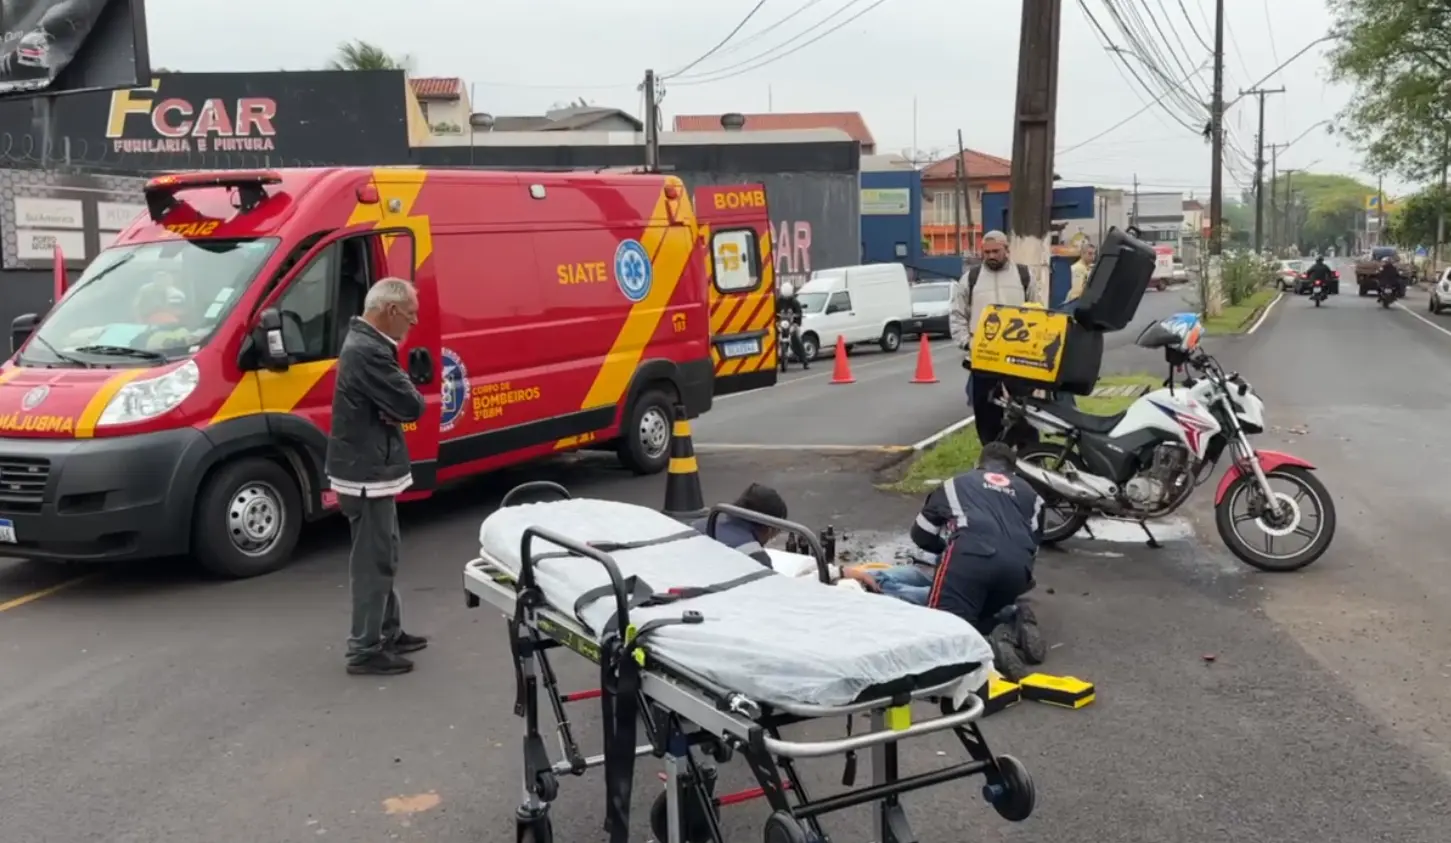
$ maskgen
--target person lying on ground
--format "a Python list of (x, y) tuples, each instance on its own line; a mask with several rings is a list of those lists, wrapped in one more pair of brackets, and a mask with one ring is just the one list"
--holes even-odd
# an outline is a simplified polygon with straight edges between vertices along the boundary
[[(716, 519), (714, 539), (745, 554), (766, 567), (771, 567), (771, 560), (764, 547), (778, 534), (776, 529), (720, 514)], [(788, 510), (783, 498), (775, 489), (758, 483), (752, 483), (734, 502), (734, 506), (783, 520), (788, 517)], [(689, 526), (706, 535), (708, 518), (700, 518)]]
[(1019, 599), (1034, 587), (1033, 568), (1041, 536), (1042, 500), (1027, 482), (1016, 475), (1014, 451), (1002, 442), (984, 445), (976, 468), (949, 479), (929, 494), (910, 531), (913, 544), (924, 553), (915, 562), (883, 569), (857, 567), (844, 569), (841, 576), (854, 580), (868, 590), (950, 612), (969, 622), (993, 644), (998, 669), (1009, 677), (1027, 672), (1022, 662), (1039, 663), (1044, 654), (1033, 610)]

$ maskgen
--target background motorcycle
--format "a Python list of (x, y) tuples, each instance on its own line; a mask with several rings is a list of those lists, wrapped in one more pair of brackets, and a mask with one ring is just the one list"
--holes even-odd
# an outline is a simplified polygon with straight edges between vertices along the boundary
[(1381, 286), (1378, 291), (1377, 299), (1382, 308), (1388, 309), (1391, 305), (1398, 297), (1397, 291), (1393, 287), (1387, 286)]
[(1311, 297), (1316, 307), (1320, 306), (1321, 302), (1325, 300), (1327, 296), (1324, 284), (1322, 280), (1316, 280), (1313, 285)]
[[(1232, 553), (1247, 564), (1265, 571), (1288, 571), (1306, 567), (1321, 556), (1333, 540), (1336, 523), (1333, 501), (1310, 463), (1288, 454), (1254, 448), (1247, 437), (1264, 430), (1263, 402), (1237, 373), (1226, 373), (1212, 357), (1197, 348), (1198, 322), (1188, 329), (1182, 316), (1149, 325), (1136, 341), (1143, 348), (1163, 348), (1171, 370), (1165, 387), (1140, 397), (1126, 412), (1107, 417), (1089, 416), (1039, 398), (1017, 398), (1008, 403), (1011, 421), (1025, 421), (1045, 436), (1059, 439), (1019, 449), (1018, 471), (1045, 499), (1044, 543), (1054, 543), (1071, 537), (1094, 515), (1137, 521), (1154, 542), (1145, 521), (1174, 513), (1211, 474), (1217, 461), (1227, 449), (1234, 460), (1217, 487), (1214, 506), (1217, 531)], [(1176, 386), (1172, 377), (1177, 366), (1201, 375)], [(1275, 541), (1295, 537), (1306, 540), (1299, 549), (1276, 548)], [(1289, 492), (1272, 487), (1271, 481), (1288, 485)], [(1189, 349), (1185, 348), (1185, 331), (1193, 332)], [(1257, 526), (1260, 538), (1247, 532)]]

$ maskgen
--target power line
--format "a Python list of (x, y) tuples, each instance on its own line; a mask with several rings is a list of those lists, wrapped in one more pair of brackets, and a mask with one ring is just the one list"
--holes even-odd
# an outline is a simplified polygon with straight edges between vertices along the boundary
[(692, 62), (679, 70), (663, 76), (661, 82), (674, 76), (685, 72), (696, 66), (724, 47), (751, 19), (764, 5), (768, 0), (759, 0), (754, 6), (734, 28), (730, 30), (723, 39)]
[[(1266, 75), (1255, 82), (1251, 87), (1256, 87), (1268, 81), (1274, 76), (1318, 44), (1334, 39), (1337, 35), (1331, 34), (1315, 39), (1276, 67)], [(1239, 96), (1225, 104), (1226, 109), (1240, 101), (1244, 96)]]
[[(1113, 132), (1132, 121), (1160, 103), (1171, 91), (1166, 90), (1137, 111), (1115, 124), (1085, 140), (1057, 152), (1056, 155), (1064, 155), (1081, 148)], [(1203, 71), (1204, 67), (1202, 63), (1186, 77), (1180, 84), (1182, 84)]]
[(1198, 30), (1189, 14), (1185, 5), (1184, 0), (1177, 0), (1180, 11), (1189, 27), (1191, 32), (1205, 51), (1212, 52), (1212, 48)]
[[(1127, 71), (1145, 92), (1153, 90), (1133, 66), (1127, 62), (1123, 55), (1119, 53), (1112, 40), (1102, 25), (1087, 6), (1085, 0), (1077, 0), (1079, 7), (1096, 32), (1105, 48), (1114, 53), (1116, 60), (1115, 65), (1121, 76)], [(1166, 92), (1160, 98), (1161, 110), (1180, 125), (1194, 133), (1199, 133), (1198, 129), (1161, 101), (1171, 95)], [(1126, 83), (1133, 87), (1133, 82), (1124, 77)]]
[[(1131, 52), (1150, 72), (1161, 80), (1172, 85), (1173, 75), (1165, 69), (1165, 55), (1159, 44), (1148, 31), (1132, 2), (1122, 9), (1115, 0), (1101, 0), (1104, 7), (1129, 46)], [(1168, 98), (1190, 114), (1196, 114), (1202, 104), (1196, 97), (1181, 93)]]
[(805, 38), (825, 26), (857, 4), (860, 0), (846, 0), (848, 1), (811, 25), (782, 42), (739, 61), (721, 68), (681, 77), (683, 83), (727, 73), (755, 66), (759, 62), (772, 58), (785, 48)]
[(1268, 0), (1264, 0), (1262, 5), (1266, 26), (1266, 33), (1270, 36), (1269, 40), (1272, 59), (1278, 66), (1279, 61), (1275, 44), (1276, 40), (1274, 36), (1273, 25), (1268, 4)]
[[(676, 81), (677, 86), (710, 84), (739, 76), (786, 58), (838, 31), (884, 4), (888, 0), (876, 0), (863, 9), (816, 36), (788, 50), (750, 65), (750, 60), (716, 71), (714, 76), (703, 74), (699, 76), (685, 77), (688, 81)], [(827, 18), (828, 20), (859, 0), (851, 0), (842, 9)], [(777, 46), (785, 46), (789, 41)], [(764, 55), (768, 55), (772, 51), (767, 51)]]
[[(759, 28), (761, 32), (770, 32), (780, 27), (822, 2), (822, 0), (808, 0), (788, 14)], [(715, 56), (720, 57), (738, 52), (745, 47), (753, 44), (751, 39), (737, 40), (718, 51)]]

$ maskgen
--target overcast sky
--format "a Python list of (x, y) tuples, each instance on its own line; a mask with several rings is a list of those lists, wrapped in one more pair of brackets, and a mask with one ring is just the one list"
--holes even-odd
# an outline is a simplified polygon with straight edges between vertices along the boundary
[[(722, 39), (758, 0), (664, 3), (635, 0), (505, 0), (489, 3), (454, 0), (310, 0), (252, 0), (225, 13), (227, 39), (215, 37), (218, 10), (196, 0), (148, 0), (152, 64), (192, 71), (235, 71), (322, 67), (339, 41), (356, 37), (413, 57), (418, 75), (459, 76), (474, 87), (474, 109), (497, 114), (538, 114), (557, 101), (580, 97), (639, 113), (638, 81), (648, 66), (665, 75), (680, 70)], [(729, 45), (665, 86), (664, 114), (735, 111), (860, 111), (884, 152), (917, 147), (949, 153), (961, 128), (967, 147), (1010, 157), (1020, 17), (1020, 4), (925, 0), (768, 0)], [(1126, 186), (1137, 176), (1142, 186), (1207, 194), (1210, 168), (1207, 142), (1156, 106), (1097, 140), (1083, 143), (1144, 108), (1166, 86), (1136, 58), (1127, 58), (1153, 90), (1147, 91), (1103, 45), (1078, 0), (1064, 0), (1056, 168), (1067, 181)], [(1357, 153), (1313, 124), (1334, 116), (1350, 92), (1328, 84), (1321, 43), (1265, 83), (1288, 91), (1268, 99), (1265, 136), (1274, 144), (1300, 139), (1280, 156), (1280, 166), (1359, 175)], [(1173, 108), (1188, 123), (1195, 102), (1207, 102), (1211, 73), (1200, 37), (1212, 44), (1213, 0), (1082, 0), (1116, 45), (1135, 49), (1114, 24), (1112, 9), (1150, 34), (1145, 51), (1175, 81), (1202, 67), (1190, 86), (1199, 94)], [(1227, 4), (1226, 95), (1235, 96), (1329, 29), (1324, 0), (1236, 0)], [(1253, 97), (1232, 106), (1226, 119), (1234, 144), (1252, 157), (1257, 114)], [(804, 43), (874, 5), (859, 18), (793, 54), (741, 73)], [(1253, 169), (1242, 162), (1232, 169), (1247, 178)]]

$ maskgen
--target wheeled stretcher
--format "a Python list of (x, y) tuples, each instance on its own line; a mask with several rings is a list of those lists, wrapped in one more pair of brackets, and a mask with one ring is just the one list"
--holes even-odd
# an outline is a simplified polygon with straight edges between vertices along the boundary
[[(977, 694), (991, 667), (991, 648), (969, 624), (946, 613), (781, 575), (651, 509), (611, 501), (574, 499), (557, 483), (527, 483), (510, 492), (480, 529), (481, 556), (465, 566), (464, 585), (470, 607), (486, 602), (507, 616), (517, 684), (515, 714), (525, 719), (523, 797), (516, 816), (518, 841), (553, 843), (548, 805), (558, 796), (558, 779), (603, 765), (606, 779), (606, 828), (613, 843), (627, 841), (635, 759), (649, 754), (663, 759), (665, 788), (651, 810), (651, 828), (660, 843), (721, 843), (718, 809), (751, 798), (765, 798), (772, 811), (764, 830), (765, 843), (829, 843), (820, 816), (859, 805), (873, 804), (876, 843), (917, 843), (898, 798), (907, 792), (976, 775), (984, 776), (983, 796), (1005, 820), (1023, 821), (1036, 801), (1032, 779), (1016, 758), (993, 755), (977, 724), (985, 706)], [(905, 775), (899, 769), (898, 742), (940, 732), (953, 733), (969, 760), (935, 770)], [(710, 511), (708, 534), (722, 516), (763, 524), (793, 536), (817, 561), (820, 582), (829, 582), (828, 559), (815, 535), (800, 525), (720, 504)], [(586, 758), (573, 735), (564, 704), (585, 699), (600, 699), (604, 722), (604, 753)], [(797, 760), (845, 755), (845, 792), (812, 800), (797, 773)], [(600, 689), (562, 693), (547, 654), (562, 645), (600, 667)], [(713, 766), (743, 755), (760, 787), (742, 794), (715, 795)], [(790, 740), (781, 735), (784, 727), (824, 718), (843, 718), (845, 736), (825, 740)], [(551, 758), (540, 727), (541, 689), (557, 723), (563, 760)], [(856, 753), (871, 751), (871, 784), (855, 787)], [(926, 703), (936, 709), (929, 718), (914, 722)]]

